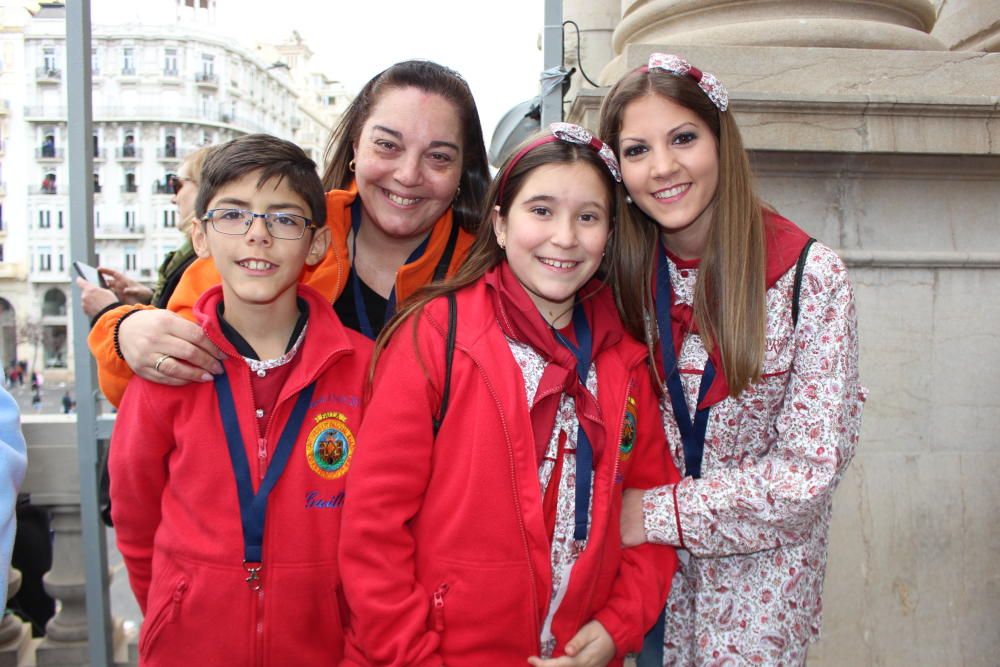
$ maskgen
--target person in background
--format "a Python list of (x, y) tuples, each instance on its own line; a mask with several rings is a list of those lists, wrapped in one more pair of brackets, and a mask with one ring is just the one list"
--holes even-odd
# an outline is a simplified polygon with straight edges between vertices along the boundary
[(21, 430), (20, 414), (15, 400), (4, 388), (0, 388), (0, 593), (6, 606), (7, 597), (8, 571), (10, 564), (16, 529), (16, 520), (15, 515), (18, 492), (25, 476), (27, 465), (26, 443)]
[[(400, 62), (375, 76), (359, 93), (332, 134), (324, 179), (331, 236), (330, 248), (320, 264), (303, 272), (302, 280), (328, 298), (345, 325), (373, 339), (395, 308), (419, 287), (456, 272), (471, 244), (490, 173), (478, 113), (467, 83), (456, 72), (430, 61)], [(99, 384), (110, 403), (117, 404), (133, 372), (155, 382), (177, 385), (210, 380), (220, 370), (218, 349), (191, 320), (191, 306), (204, 291), (219, 282), (218, 271), (210, 260), (198, 260), (186, 271), (166, 311), (154, 311), (142, 306), (118, 307), (102, 314), (87, 341), (98, 363)]]
[(753, 188), (749, 162), (722, 82), (676, 56), (657, 53), (641, 68), (626, 75), (607, 93), (602, 110), (602, 133), (621, 161), (624, 185), (629, 195), (618, 231), (624, 236), (641, 240), (648, 272), (622, 293), (646, 323), (652, 365), (663, 386), (661, 406), (668, 443), (683, 480), (643, 492), (624, 493), (621, 535), (626, 546), (649, 542), (679, 547), (682, 561), (665, 612), (639, 659), (639, 666), (731, 664), (804, 665), (809, 644), (819, 634), (832, 497), (857, 447), (865, 391), (859, 383), (857, 326), (853, 293), (843, 262), (833, 251), (763, 204)]

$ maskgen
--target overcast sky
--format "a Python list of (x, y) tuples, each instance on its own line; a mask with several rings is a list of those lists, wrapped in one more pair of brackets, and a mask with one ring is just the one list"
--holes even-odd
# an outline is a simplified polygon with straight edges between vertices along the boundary
[[(413, 58), (431, 59), (459, 71), (469, 82), (480, 111), (487, 147), (496, 124), (508, 108), (537, 94), (542, 58), (539, 39), (542, 29), (544, 0), (324, 0), (218, 0), (217, 27), (227, 26), (246, 46), (255, 41), (282, 42), (296, 29), (314, 52), (313, 69), (324, 72), (329, 78), (342, 81), (352, 95), (375, 74), (397, 61)], [(149, 20), (154, 1), (170, 13), (174, 0), (91, 0), (93, 21), (113, 15), (115, 21)]]

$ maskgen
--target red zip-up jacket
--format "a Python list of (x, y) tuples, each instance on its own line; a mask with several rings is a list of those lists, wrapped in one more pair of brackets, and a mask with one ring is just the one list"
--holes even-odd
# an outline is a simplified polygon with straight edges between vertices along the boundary
[[(349, 485), (340, 556), (351, 620), (344, 664), (353, 665), (480, 667), (524, 666), (529, 656), (540, 654), (540, 631), (550, 600), (552, 583), (549, 539), (544, 522), (535, 441), (521, 373), (498, 324), (488, 287), (481, 281), (457, 293), (458, 322), (449, 408), (435, 440), (432, 428), (444, 377), (447, 301), (441, 298), (428, 304), (421, 316), (401, 326), (381, 357)], [(663, 607), (676, 566), (675, 551), (648, 545), (622, 550), (619, 521), (622, 487), (648, 488), (679, 477), (667, 454), (659, 411), (641, 344), (624, 335), (618, 344), (594, 352), (598, 392), (607, 445), (596, 464), (589, 543), (572, 570), (569, 588), (552, 622), (557, 657), (582, 625), (596, 618), (613, 637), (618, 654), (611, 664), (621, 664), (624, 654), (641, 649), (643, 635)], [(638, 430), (631, 452), (620, 449), (628, 397), (636, 399)], [(608, 289), (595, 298), (595, 320), (620, 322)]]
[[(221, 286), (212, 288), (196, 303), (195, 314), (209, 336), (230, 358), (223, 362), (231, 386), (254, 488), (258, 488), (299, 392), (314, 380), (317, 386), (283, 474), (270, 494), (265, 525), (261, 591), (251, 591), (243, 565), (244, 545), (236, 486), (213, 383), (196, 383), (177, 388), (136, 378), (128, 386), (115, 424), (110, 451), (112, 511), (118, 545), (126, 564), (131, 585), (145, 617), (139, 644), (141, 664), (151, 667), (168, 665), (301, 666), (336, 665), (342, 653), (344, 617), (339, 600), (340, 576), (336, 560), (346, 476), (353, 460), (353, 443), (362, 413), (362, 390), (372, 342), (342, 326), (324, 297), (301, 284), (297, 292), (309, 305), (308, 325), (298, 358), (278, 396), (261, 442), (258, 433), (249, 368), (220, 330), (215, 308), (222, 297)], [(320, 449), (324, 435), (336, 437), (348, 445), (339, 460)]]

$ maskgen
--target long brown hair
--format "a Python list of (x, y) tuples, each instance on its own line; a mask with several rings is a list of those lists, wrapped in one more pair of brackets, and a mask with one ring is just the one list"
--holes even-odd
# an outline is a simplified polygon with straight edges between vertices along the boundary
[[(582, 161), (591, 164), (601, 175), (607, 186), (607, 195), (611, 204), (616, 198), (615, 184), (606, 166), (595, 150), (587, 146), (557, 140), (539, 145), (526, 153), (511, 166), (512, 159), (526, 146), (549, 133), (540, 132), (524, 142), (508, 157), (490, 186), (482, 210), (476, 236), (465, 261), (455, 275), (441, 282), (424, 286), (402, 304), (401, 308), (383, 329), (376, 341), (369, 376), (369, 387), (374, 375), (374, 370), (379, 357), (392, 336), (411, 316), (418, 315), (429, 302), (436, 298), (458, 290), (475, 282), (505, 259), (505, 251), (497, 244), (492, 223), (493, 212), (498, 206), (500, 216), (508, 216), (511, 205), (523, 187), (529, 174), (538, 167), (555, 164), (571, 164)], [(614, 234), (610, 234), (604, 262), (615, 253)], [(502, 200), (500, 196), (500, 185), (506, 173)]]
[[(616, 83), (604, 100), (601, 112), (601, 136), (620, 157), (620, 136), (625, 109), (629, 104), (648, 95), (659, 95), (692, 111), (711, 129), (717, 139), (719, 155), (719, 181), (705, 250), (701, 258), (694, 298), (694, 317), (704, 344), (709, 351), (718, 344), (731, 396), (760, 379), (765, 351), (766, 295), (766, 245), (761, 203), (754, 190), (752, 174), (739, 130), (732, 116), (732, 105), (722, 113), (691, 78), (655, 70), (631, 72)], [(612, 266), (611, 272), (615, 282), (623, 285), (620, 308), (623, 314), (641, 312), (654, 323), (653, 296), (656, 243), (660, 242), (658, 224), (636, 206), (623, 203), (619, 208), (618, 234), (644, 250), (643, 271), (635, 272), (637, 256), (630, 262)], [(660, 367), (652, 352), (654, 344), (654, 327), (646, 327), (646, 337), (654, 370)]]
[(452, 205), (453, 219), (466, 231), (475, 232), (480, 212), (480, 205), (490, 180), (488, 162), (478, 111), (468, 84), (457, 72), (431, 61), (411, 60), (394, 64), (371, 79), (356, 96), (331, 134), (325, 153), (326, 167), (323, 176), (323, 185), (328, 190), (348, 188), (354, 178), (349, 166), (354, 157), (354, 149), (364, 125), (381, 96), (391, 89), (412, 88), (443, 97), (454, 106), (462, 129), (462, 171), (459, 183), (459, 193)]

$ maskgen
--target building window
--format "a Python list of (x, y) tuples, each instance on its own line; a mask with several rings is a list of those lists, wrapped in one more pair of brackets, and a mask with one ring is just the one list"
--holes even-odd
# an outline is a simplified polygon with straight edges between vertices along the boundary
[(64, 211), (61, 210), (57, 211), (57, 228), (59, 229), (63, 229), (64, 225), (63, 220), (63, 212)]
[(56, 62), (55, 47), (45, 47), (43, 50), (43, 67), (48, 72), (54, 72), (57, 68)]
[(135, 228), (135, 223), (136, 215), (134, 210), (125, 210), (125, 226), (127, 229), (134, 230)]
[(98, 51), (96, 48), (92, 48), (91, 55), (91, 65), (92, 75), (100, 75), (100, 65), (98, 55)]
[(46, 134), (43, 139), (41, 150), (41, 157), (46, 158), (54, 158), (56, 154), (56, 148), (54, 134)]
[(124, 47), (122, 54), (123, 58), (122, 73), (124, 75), (135, 75), (135, 56), (134, 47)]
[(93, 175), (94, 180), (93, 183), (93, 190), (94, 194), (101, 194), (101, 186), (99, 177), (99, 173), (95, 172)]
[(1, 202), (0, 204), (0, 231), (3, 231), (5, 227), (4, 228), (3, 211), (3, 206)]
[(49, 229), (51, 226), (51, 211), (47, 210), (38, 210), (38, 225), (39, 229)]
[(56, 177), (55, 173), (50, 172), (45, 175), (42, 182), (41, 189), (42, 194), (57, 194)]
[(172, 134), (168, 134), (165, 138), (164, 149), (164, 155), (168, 158), (177, 158), (177, 143), (176, 136)]
[(65, 256), (63, 252), (60, 252), (58, 256), (58, 270), (60, 273), (65, 271)]
[(129, 171), (125, 173), (125, 179), (124, 192), (129, 193), (137, 193), (137, 188), (136, 175), (134, 171)]
[(126, 158), (134, 158), (136, 155), (136, 149), (134, 135), (130, 133), (125, 135), (125, 136), (122, 148), (122, 156)]
[(3, 245), (4, 244), (0, 243), (0, 263), (4, 263), (4, 250)]
[(176, 228), (176, 209), (163, 209), (163, 228)]
[(178, 73), (178, 69), (177, 48), (165, 48), (164, 70), (164, 74), (168, 76), (176, 76)]
[(93, 158), (100, 158), (100, 142), (98, 134), (95, 132), (92, 137), (93, 149)]
[(134, 248), (127, 248), (124, 253), (125, 259), (125, 271), (137, 271), (137, 256), (136, 252)]
[(214, 75), (214, 56), (209, 54), (202, 54), (202, 73), (211, 78), (212, 75)]
[(51, 271), (51, 248), (47, 247), (39, 247), (38, 254), (38, 267), (40, 271)]

